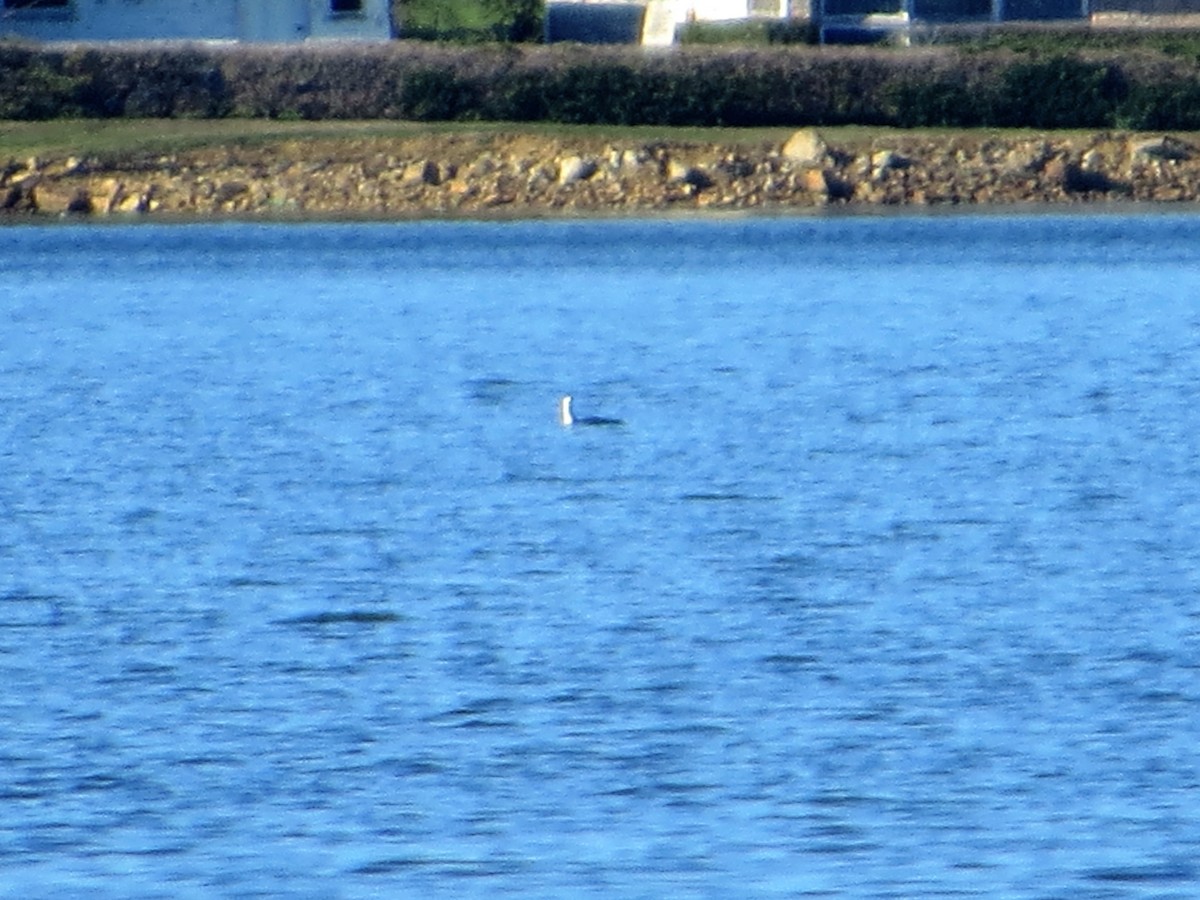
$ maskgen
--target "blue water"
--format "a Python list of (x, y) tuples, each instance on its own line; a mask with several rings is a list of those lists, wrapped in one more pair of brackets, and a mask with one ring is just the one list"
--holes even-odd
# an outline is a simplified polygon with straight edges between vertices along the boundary
[[(0, 897), (41, 897), (1187, 897), (1200, 891), (1200, 216), (1039, 216), (629, 222), (38, 227), (0, 230)], [(554, 420), (558, 395), (572, 392), (578, 413), (622, 417), (624, 427), (563, 429)]]

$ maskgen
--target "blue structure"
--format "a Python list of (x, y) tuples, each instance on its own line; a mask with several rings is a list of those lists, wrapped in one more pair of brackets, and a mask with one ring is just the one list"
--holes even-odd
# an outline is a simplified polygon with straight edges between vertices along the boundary
[(0, 0), (0, 35), (47, 41), (161, 40), (225, 40), (287, 42), (321, 39), (346, 39), (386, 40), (392, 36), (389, 0)]
[(813, 14), (822, 42), (861, 42), (873, 40), (890, 33), (905, 32), (918, 24), (927, 26), (1025, 21), (1063, 21), (1088, 19), (1092, 12), (1092, 0), (814, 0)]

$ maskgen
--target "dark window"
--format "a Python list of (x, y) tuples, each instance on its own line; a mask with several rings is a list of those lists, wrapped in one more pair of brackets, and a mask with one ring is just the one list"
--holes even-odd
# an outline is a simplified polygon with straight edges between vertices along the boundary
[(3, 8), (8, 9), (25, 9), (58, 8), (68, 7), (72, 0), (3, 0)]
[(823, 10), (826, 15), (860, 16), (882, 14), (895, 14), (904, 11), (903, 0), (826, 0)]
[(363, 7), (363, 0), (331, 0), (331, 11), (334, 13), (344, 13), (361, 12)]
[[(992, 0), (914, 0), (912, 13), (917, 18), (938, 21), (949, 21), (971, 19), (990, 18), (992, 11)], [(1069, 0), (1078, 6), (1079, 0)]]

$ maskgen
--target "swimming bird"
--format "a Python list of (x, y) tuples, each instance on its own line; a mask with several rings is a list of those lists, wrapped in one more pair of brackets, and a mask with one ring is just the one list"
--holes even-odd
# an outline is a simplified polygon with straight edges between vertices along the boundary
[(572, 399), (571, 395), (564, 395), (559, 402), (559, 421), (561, 426), (568, 427), (573, 425), (594, 426), (621, 426), (626, 423), (620, 419), (601, 417), (575, 417), (571, 410)]

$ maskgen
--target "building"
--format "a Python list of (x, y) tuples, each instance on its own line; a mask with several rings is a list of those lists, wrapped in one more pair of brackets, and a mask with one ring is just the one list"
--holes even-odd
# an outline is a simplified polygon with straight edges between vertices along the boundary
[(570, 41), (584, 43), (640, 43), (647, 46), (666, 46), (675, 43), (679, 28), (687, 23), (737, 21), (754, 18), (787, 18), (793, 14), (793, 0), (552, 0), (546, 4), (545, 42)]
[(0, 35), (47, 41), (220, 40), (283, 42), (323, 39), (349, 39), (386, 40), (392, 36), (389, 0), (0, 0)]
[(760, 18), (785, 19), (798, 13), (793, 8), (792, 0), (648, 0), (642, 43), (648, 45), (672, 44), (679, 29), (683, 25), (694, 22), (729, 22)]
[[(1093, 18), (1093, 0), (814, 0), (813, 15), (822, 42), (855, 42), (876, 38), (889, 32), (906, 34), (915, 28), (926, 28), (1018, 22), (1075, 21), (1084, 23)], [(1125, 9), (1138, 0), (1107, 0)], [(1196, 0), (1175, 0), (1184, 3)]]

